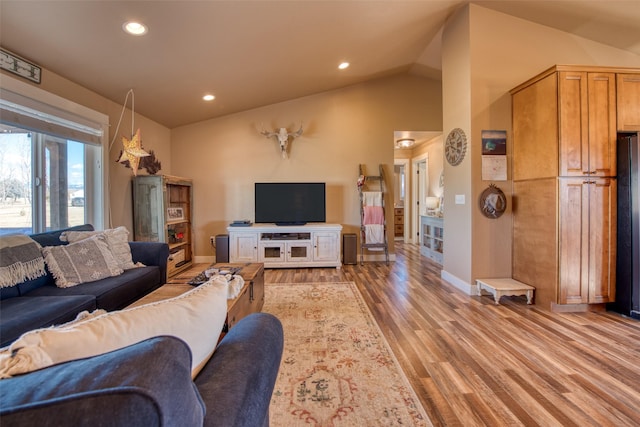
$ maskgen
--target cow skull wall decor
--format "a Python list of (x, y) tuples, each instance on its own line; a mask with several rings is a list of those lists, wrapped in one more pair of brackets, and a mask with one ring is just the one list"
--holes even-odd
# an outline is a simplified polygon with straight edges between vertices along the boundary
[(288, 132), (286, 128), (279, 128), (277, 132), (262, 130), (260, 133), (266, 137), (270, 138), (275, 136), (279, 143), (281, 151), (282, 158), (285, 159), (288, 157), (288, 150), (289, 138), (295, 139), (297, 137), (301, 136), (303, 132), (303, 128), (301, 123), (300, 129), (295, 132)]

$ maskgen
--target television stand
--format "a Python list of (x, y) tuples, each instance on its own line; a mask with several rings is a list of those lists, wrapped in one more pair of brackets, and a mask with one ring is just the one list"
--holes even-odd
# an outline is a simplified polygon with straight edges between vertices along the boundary
[(308, 223), (304, 225), (253, 224), (249, 227), (228, 227), (229, 239), (229, 262), (234, 263), (252, 263), (259, 262), (263, 263), (265, 268), (331, 267), (341, 268), (340, 245), (340, 238), (342, 226), (338, 224), (314, 223)]

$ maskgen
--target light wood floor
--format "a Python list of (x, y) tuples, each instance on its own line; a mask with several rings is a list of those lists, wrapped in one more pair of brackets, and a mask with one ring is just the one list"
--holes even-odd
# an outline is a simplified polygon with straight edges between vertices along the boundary
[(417, 245), (396, 243), (396, 262), (345, 266), (341, 269), (271, 269), (265, 271), (265, 283), (336, 281), (354, 281), (362, 293), (434, 424), (441, 426), (640, 426), (640, 322), (611, 313), (552, 313), (534, 305), (527, 307), (525, 297), (504, 297), (496, 307), (491, 296), (468, 296), (440, 279), (440, 267), (419, 254)]
[(440, 279), (440, 267), (420, 255), (416, 245), (396, 244), (397, 261), (387, 266), (383, 263), (367, 263), (363, 266), (343, 266), (342, 270), (316, 269), (266, 270), (264, 282), (332, 281), (353, 280), (359, 288), (418, 394), (434, 425), (449, 426), (501, 425), (552, 426), (605, 426), (640, 425), (640, 322), (609, 313), (555, 314), (535, 306), (527, 306), (524, 297), (502, 299), (500, 306), (494, 306), (491, 296), (470, 297)]

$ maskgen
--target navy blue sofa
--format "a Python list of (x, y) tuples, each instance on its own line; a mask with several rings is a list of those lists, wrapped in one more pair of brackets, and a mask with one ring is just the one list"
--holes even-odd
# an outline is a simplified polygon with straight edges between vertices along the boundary
[[(120, 275), (78, 285), (68, 288), (58, 288), (50, 271), (44, 276), (6, 288), (0, 288), (0, 347), (7, 346), (29, 330), (60, 324), (75, 319), (78, 313), (85, 310), (103, 309), (107, 311), (122, 309), (166, 283), (167, 262), (169, 251), (167, 243), (151, 242), (132, 242), (130, 244), (133, 262), (142, 262), (146, 267), (130, 269)], [(30, 236), (42, 246), (53, 246), (65, 244), (59, 238), (63, 231), (93, 231), (93, 226), (87, 224), (79, 226), (38, 234)]]
[(122, 349), (101, 355), (60, 364), (11, 378), (0, 380), (0, 425), (13, 427), (52, 426), (58, 427), (75, 426), (211, 426), (240, 427), (269, 426), (269, 406), (282, 355), (283, 345), (282, 325), (275, 316), (264, 313), (254, 313), (240, 320), (220, 342), (212, 357), (192, 382), (191, 377), (191, 354), (186, 344), (177, 338), (165, 336), (152, 338)]

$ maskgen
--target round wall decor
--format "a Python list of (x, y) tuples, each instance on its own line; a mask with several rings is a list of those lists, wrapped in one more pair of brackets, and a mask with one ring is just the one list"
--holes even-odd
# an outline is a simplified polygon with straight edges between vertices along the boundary
[(488, 218), (493, 219), (500, 217), (506, 209), (507, 205), (506, 197), (502, 190), (491, 183), (489, 187), (482, 192), (479, 198), (479, 207), (483, 215)]
[(466, 153), (467, 143), (467, 139), (463, 130), (459, 128), (455, 128), (447, 136), (445, 144), (445, 156), (448, 162), (453, 166), (455, 166), (461, 163)]

